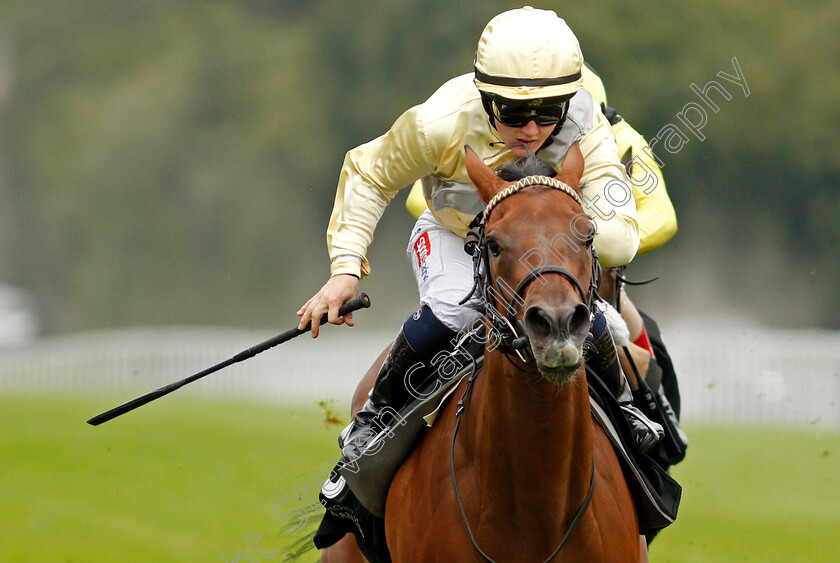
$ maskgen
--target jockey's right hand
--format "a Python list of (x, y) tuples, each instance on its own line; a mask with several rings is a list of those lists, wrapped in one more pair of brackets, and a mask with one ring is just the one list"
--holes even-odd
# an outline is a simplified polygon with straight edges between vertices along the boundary
[(352, 313), (339, 318), (338, 313), (341, 306), (348, 301), (358, 296), (359, 292), (359, 277), (347, 274), (340, 274), (331, 277), (323, 287), (298, 310), (297, 315), (301, 317), (298, 329), (305, 330), (307, 324), (311, 321), (311, 334), (314, 339), (318, 336), (321, 319), (324, 313), (328, 313), (328, 322), (335, 325), (346, 324), (350, 327), (354, 325)]

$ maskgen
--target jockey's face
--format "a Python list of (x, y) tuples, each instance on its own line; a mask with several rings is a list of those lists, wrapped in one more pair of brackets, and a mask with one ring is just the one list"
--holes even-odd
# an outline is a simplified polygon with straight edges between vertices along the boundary
[(556, 124), (541, 126), (534, 120), (530, 120), (524, 125), (520, 127), (513, 127), (502, 124), (498, 119), (494, 119), (496, 127), (502, 140), (509, 149), (515, 154), (520, 157), (526, 157), (530, 154), (534, 154), (545, 143), (556, 127)]

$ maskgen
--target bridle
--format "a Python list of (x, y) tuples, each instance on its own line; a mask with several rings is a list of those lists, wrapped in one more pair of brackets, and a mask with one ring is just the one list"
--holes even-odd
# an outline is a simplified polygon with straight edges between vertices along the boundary
[[(465, 240), (465, 250), (473, 256), (475, 281), (472, 291), (461, 303), (465, 303), (478, 291), (483, 298), (487, 316), (493, 329), (499, 337), (499, 349), (507, 356), (512, 353), (528, 365), (534, 361), (527, 336), (520, 336), (517, 331), (515, 316), (517, 301), (524, 302), (524, 292), (530, 283), (547, 273), (556, 273), (566, 278), (578, 292), (591, 315), (592, 308), (595, 301), (601, 272), (596, 253), (590, 241), (586, 242), (593, 262), (589, 288), (585, 290), (575, 275), (567, 269), (558, 265), (542, 265), (531, 269), (517, 285), (506, 305), (506, 314), (502, 314), (496, 306), (495, 294), (502, 295), (495, 286), (490, 270), (489, 254), (485, 237), (485, 229), (491, 213), (498, 203), (525, 188), (533, 186), (543, 186), (560, 190), (582, 206), (579, 194), (566, 183), (547, 176), (528, 176), (516, 182), (495, 195), (489, 202)], [(459, 510), (469, 538), (474, 548), (484, 560), (493, 563), (492, 559), (479, 547), (468, 522), (458, 486), (454, 460), (456, 439), (466, 405), (475, 380), (479, 372), (475, 366), (456, 409), (456, 422), (451, 443), (450, 460), (451, 477)], [(593, 497), (596, 479), (595, 461), (593, 453), (591, 468), (590, 487), (583, 502), (560, 543), (543, 563), (548, 563), (559, 553), (580, 523)]]

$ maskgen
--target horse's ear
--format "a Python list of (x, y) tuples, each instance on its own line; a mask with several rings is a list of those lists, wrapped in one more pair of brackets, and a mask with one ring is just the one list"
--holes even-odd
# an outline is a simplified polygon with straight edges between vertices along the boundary
[(573, 188), (579, 191), (580, 180), (584, 169), (584, 159), (579, 146), (579, 142), (574, 142), (567, 151), (561, 170), (555, 177), (564, 182)]
[(466, 157), (466, 167), (469, 177), (478, 190), (480, 197), (485, 204), (497, 193), (508, 184), (496, 175), (480, 158), (471, 147), (465, 145)]

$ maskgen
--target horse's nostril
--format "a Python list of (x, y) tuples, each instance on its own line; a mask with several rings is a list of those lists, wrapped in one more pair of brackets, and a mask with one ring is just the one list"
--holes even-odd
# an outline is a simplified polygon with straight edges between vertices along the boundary
[(530, 337), (539, 340), (546, 340), (554, 338), (563, 338), (584, 339), (589, 329), (590, 319), (589, 310), (584, 304), (579, 304), (572, 308), (563, 308), (559, 311), (553, 311), (556, 316), (552, 316), (551, 311), (538, 306), (532, 306), (525, 312), (524, 323)]
[(525, 314), (524, 321), (530, 337), (538, 339), (546, 339), (552, 334), (552, 324), (547, 314), (539, 307), (534, 306), (528, 309)]
[(585, 337), (590, 328), (590, 311), (584, 304), (577, 304), (568, 319), (568, 330), (570, 336), (579, 338), (581, 339)]

